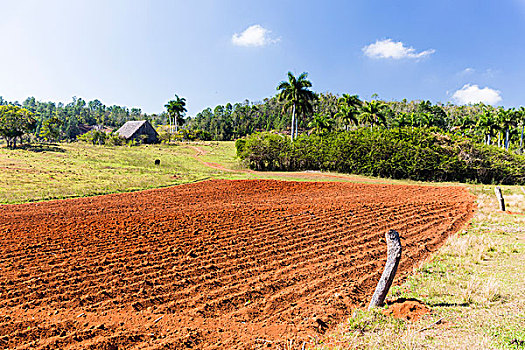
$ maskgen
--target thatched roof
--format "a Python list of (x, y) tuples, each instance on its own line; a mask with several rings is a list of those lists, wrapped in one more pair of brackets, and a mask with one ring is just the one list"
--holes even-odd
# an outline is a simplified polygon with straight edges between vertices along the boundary
[(132, 137), (137, 131), (143, 125), (148, 121), (144, 120), (141, 120), (143, 121), (127, 121), (122, 127), (117, 130), (117, 133), (122, 137), (126, 139), (128, 139)]

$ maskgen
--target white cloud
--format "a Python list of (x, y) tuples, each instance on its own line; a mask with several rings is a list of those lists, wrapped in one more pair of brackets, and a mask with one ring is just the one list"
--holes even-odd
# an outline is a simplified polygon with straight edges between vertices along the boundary
[(490, 87), (481, 88), (477, 85), (466, 84), (460, 89), (455, 92), (452, 97), (455, 102), (459, 104), (472, 104), (481, 102), (490, 105), (494, 105), (501, 101), (502, 99), (500, 91), (489, 88)]
[(362, 48), (362, 50), (366, 56), (373, 58), (398, 59), (408, 58), (413, 59), (424, 58), (422, 57), (428, 56), (434, 53), (436, 51), (434, 49), (430, 49), (425, 51), (420, 52), (416, 52), (414, 48), (405, 46), (402, 42), (395, 42), (390, 39), (383, 40), (378, 40), (374, 43), (366, 46)]
[(470, 67), (468, 67), (464, 69), (461, 73), (463, 75), (465, 75), (470, 74), (475, 72), (475, 69)]
[(235, 33), (232, 37), (232, 42), (234, 45), (248, 47), (257, 47), (264, 46), (269, 44), (279, 42), (280, 38), (274, 39), (269, 36), (270, 31), (257, 24), (249, 27), (241, 33)]

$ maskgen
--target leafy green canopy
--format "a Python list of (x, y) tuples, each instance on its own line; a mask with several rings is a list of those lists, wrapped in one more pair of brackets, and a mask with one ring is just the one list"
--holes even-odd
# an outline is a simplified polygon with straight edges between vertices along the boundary
[(408, 179), (426, 181), (453, 181), (510, 184), (525, 184), (525, 157), (508, 152), (498, 147), (485, 145), (458, 135), (440, 133), (437, 128), (406, 128), (384, 129), (360, 128), (345, 132), (335, 132), (323, 135), (317, 134), (299, 136), (293, 143), (285, 136), (267, 132), (254, 134), (236, 143), (238, 157), (246, 163), (250, 168), (258, 170), (282, 170), (286, 171), (307, 170), (324, 170), (400, 179)]
[(20, 139), (25, 134), (33, 131), (36, 125), (36, 121), (33, 114), (26, 109), (17, 106), (9, 105), (0, 106), (0, 136), (6, 140), (8, 147), (16, 147), (17, 139)]
[(183, 114), (188, 110), (184, 107), (186, 106), (186, 102), (185, 98), (181, 98), (175, 94), (175, 99), (168, 102), (165, 106), (168, 111), (170, 126), (172, 122), (172, 118), (174, 119), (175, 131), (176, 133), (178, 130), (178, 124), (182, 125), (184, 123)]

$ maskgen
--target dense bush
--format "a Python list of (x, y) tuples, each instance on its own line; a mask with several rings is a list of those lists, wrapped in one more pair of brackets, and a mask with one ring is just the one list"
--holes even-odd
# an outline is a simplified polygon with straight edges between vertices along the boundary
[(118, 135), (114, 132), (109, 133), (99, 130), (92, 130), (88, 132), (78, 136), (77, 139), (84, 142), (91, 143), (94, 145), (106, 145), (119, 146), (124, 144), (125, 140)]
[(103, 131), (98, 131), (100, 130), (93, 129), (88, 132), (81, 135), (78, 135), (77, 138), (80, 141), (82, 141), (96, 145), (96, 144), (101, 145), (105, 144), (106, 138), (107, 138), (107, 134)]
[(411, 128), (377, 129), (361, 128), (352, 131), (331, 133), (324, 135), (302, 135), (292, 143), (288, 136), (272, 133), (257, 133), (236, 142), (237, 156), (251, 168), (257, 170), (326, 170), (399, 179), (408, 179), (430, 181), (453, 181), (508, 184), (525, 184), (525, 157), (513, 154), (500, 148), (484, 145), (457, 135), (441, 134), (437, 129)]

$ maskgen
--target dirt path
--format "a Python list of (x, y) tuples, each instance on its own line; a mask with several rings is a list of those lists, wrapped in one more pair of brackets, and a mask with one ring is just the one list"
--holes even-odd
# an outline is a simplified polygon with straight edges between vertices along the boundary
[(203, 161), (200, 157), (204, 155), (207, 155), (208, 153), (207, 151), (197, 146), (188, 146), (196, 151), (196, 154), (192, 157), (197, 160), (202, 164), (208, 167), (219, 170), (229, 172), (239, 172), (246, 173), (251, 172), (248, 170), (235, 170), (227, 168), (220, 164), (211, 162), (207, 162)]
[(387, 229), (396, 228), (404, 238), (404, 251), (397, 282), (401, 281), (419, 262), (437, 249), (449, 235), (458, 230), (471, 218), (474, 207), (473, 198), (463, 187), (448, 187), (375, 185), (329, 182), (324, 183), (248, 180), (236, 181), (214, 180), (168, 188), (123, 194), (29, 204), (0, 206), (0, 348), (33, 349), (115, 349), (119, 348), (162, 349), (200, 348), (205, 349), (243, 349), (282, 345), (291, 338), (300, 346), (319, 336), (367, 302), (380, 275), (385, 260), (386, 248), (382, 238)]

